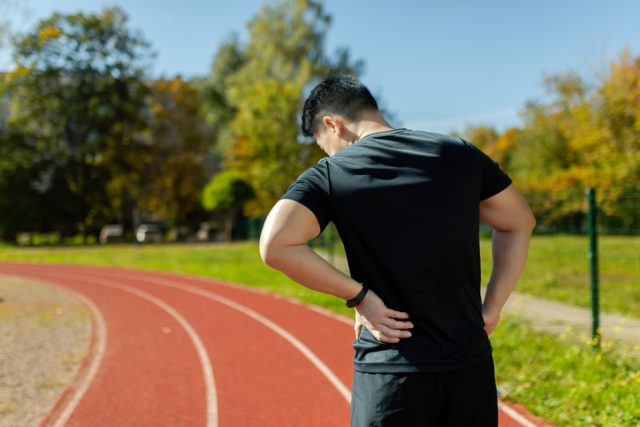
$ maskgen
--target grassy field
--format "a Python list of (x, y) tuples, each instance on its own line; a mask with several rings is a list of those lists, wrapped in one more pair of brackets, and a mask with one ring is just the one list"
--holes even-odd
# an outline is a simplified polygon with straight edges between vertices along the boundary
[(344, 314), (352, 313), (343, 304), (334, 297), (316, 292), (298, 285), (283, 274), (264, 265), (260, 259), (257, 243), (251, 242), (230, 243), (232, 244), (154, 245), (119, 245), (55, 248), (38, 247), (34, 248), (26, 248), (0, 247), (0, 260), (84, 264), (141, 268), (199, 275), (243, 283), (283, 294), (331, 308)]
[[(577, 340), (569, 341), (549, 334), (534, 332), (524, 323), (515, 319), (504, 319), (491, 337), (496, 365), (497, 382), (506, 399), (520, 402), (532, 411), (559, 426), (634, 426), (640, 424), (640, 379), (640, 361), (611, 347), (595, 354), (588, 345)], [(22, 248), (0, 247), (0, 260), (88, 264), (143, 268), (186, 273), (218, 278), (247, 284), (297, 298), (348, 315), (354, 314), (339, 299), (304, 288), (261, 262), (256, 242), (242, 242), (231, 244), (207, 245), (167, 245), (145, 246), (115, 245), (106, 247), (66, 248)], [(581, 253), (580, 242), (570, 237), (550, 238), (539, 236), (532, 243), (529, 263), (519, 290), (579, 304), (578, 287), (559, 283), (562, 278), (585, 273), (586, 256)], [(637, 253), (633, 249), (638, 240), (612, 239), (601, 241), (601, 251), (609, 253), (603, 260), (603, 274), (616, 275), (616, 283), (637, 284)], [(607, 307), (617, 307), (616, 311), (631, 311), (639, 303), (626, 303), (621, 296), (616, 304), (609, 302)], [(483, 257), (490, 256), (490, 241), (482, 241)], [(489, 277), (490, 267), (482, 273), (485, 280)]]
[[(586, 236), (564, 235), (534, 235), (531, 242), (528, 259), (522, 276), (517, 286), (521, 292), (584, 307), (590, 307), (590, 287), (588, 251), (588, 240)], [(640, 236), (631, 237), (623, 236), (600, 236), (598, 245), (600, 278), (600, 305), (602, 310), (631, 316), (640, 317)], [(491, 239), (482, 239), (481, 250), (484, 282), (489, 279), (491, 270)]]

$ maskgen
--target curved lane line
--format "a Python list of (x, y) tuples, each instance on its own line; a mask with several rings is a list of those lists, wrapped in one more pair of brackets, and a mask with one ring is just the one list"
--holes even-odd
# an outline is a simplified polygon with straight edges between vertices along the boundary
[(96, 284), (113, 288), (133, 294), (149, 301), (163, 309), (173, 317), (183, 328), (186, 331), (196, 348), (203, 370), (206, 389), (207, 413), (207, 427), (218, 427), (218, 419), (217, 398), (212, 366), (209, 357), (201, 339), (190, 324), (173, 308), (160, 299), (152, 295), (138, 289), (121, 284), (117, 285), (112, 281), (93, 277), (89, 279), (73, 274), (64, 273), (52, 274), (62, 279), (68, 279), (74, 276), (81, 280)]
[(507, 415), (517, 422), (518, 422), (524, 427), (539, 427), (533, 423), (513, 409), (508, 406), (500, 401), (498, 401), (498, 405), (500, 409)]
[[(248, 316), (261, 323), (285, 339), (295, 348), (299, 351), (316, 367), (349, 403), (351, 399), (351, 391), (338, 378), (329, 367), (304, 344), (294, 336), (276, 323), (264, 316), (248, 307), (230, 299), (217, 294), (191, 285), (185, 284), (171, 280), (166, 280), (153, 277), (142, 278), (136, 275), (133, 279), (181, 290), (196, 294), (223, 304), (236, 310)], [(87, 275), (100, 274), (98, 273), (83, 273)], [(122, 277), (124, 276), (118, 273), (118, 276)], [(130, 280), (133, 277), (128, 276)]]
[[(177, 273), (165, 271), (152, 270), (148, 270), (137, 268), (122, 267), (117, 267), (116, 271), (121, 273), (134, 275), (139, 274), (148, 274), (146, 273), (161, 275), (165, 278), (172, 276), (179, 280), (181, 276), (201, 283), (208, 286), (223, 286), (238, 290), (246, 291), (260, 295), (272, 297), (281, 300), (285, 300), (299, 306), (301, 306), (343, 323), (347, 324), (353, 327), (354, 321), (350, 317), (341, 314), (335, 313), (325, 308), (308, 303), (295, 298), (280, 294), (264, 289), (253, 287), (249, 285), (238, 283), (216, 278), (209, 278), (188, 273)], [(86, 272), (88, 265), (68, 264), (63, 264), (65, 268), (79, 267), (79, 269)], [(101, 269), (109, 268), (111, 267), (96, 266)]]

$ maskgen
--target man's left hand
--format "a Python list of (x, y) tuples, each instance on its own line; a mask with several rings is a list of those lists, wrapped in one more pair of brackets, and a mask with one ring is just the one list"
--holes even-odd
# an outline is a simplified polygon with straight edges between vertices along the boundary
[(356, 312), (356, 320), (354, 328), (356, 333), (357, 338), (363, 326), (366, 326), (377, 340), (382, 342), (395, 343), (399, 342), (401, 338), (407, 338), (411, 336), (411, 332), (406, 329), (413, 328), (413, 324), (407, 320), (409, 316), (407, 312), (402, 312), (388, 308), (380, 298), (373, 290), (369, 289), (361, 303), (355, 306)]

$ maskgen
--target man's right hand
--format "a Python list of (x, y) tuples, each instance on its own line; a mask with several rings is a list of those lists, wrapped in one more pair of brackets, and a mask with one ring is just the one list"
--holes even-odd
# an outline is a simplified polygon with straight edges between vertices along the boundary
[(484, 328), (488, 337), (495, 330), (499, 322), (500, 318), (500, 312), (496, 313), (489, 310), (484, 307), (482, 313), (485, 325)]
[(356, 314), (356, 322), (355, 326), (356, 338), (363, 326), (367, 327), (378, 341), (391, 343), (395, 343), (399, 342), (401, 338), (407, 338), (411, 336), (410, 330), (414, 325), (408, 320), (409, 316), (407, 312), (402, 312), (387, 308), (382, 300), (373, 290), (369, 289), (361, 303), (355, 306)]

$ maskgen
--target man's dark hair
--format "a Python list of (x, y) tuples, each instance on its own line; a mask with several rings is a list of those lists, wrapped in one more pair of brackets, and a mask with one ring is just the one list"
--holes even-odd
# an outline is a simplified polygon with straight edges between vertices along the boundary
[(302, 131), (305, 136), (311, 137), (319, 130), (322, 116), (329, 114), (338, 114), (351, 121), (358, 119), (361, 112), (378, 110), (377, 102), (365, 85), (356, 78), (345, 76), (335, 76), (327, 79), (316, 86), (305, 101), (302, 116)]

